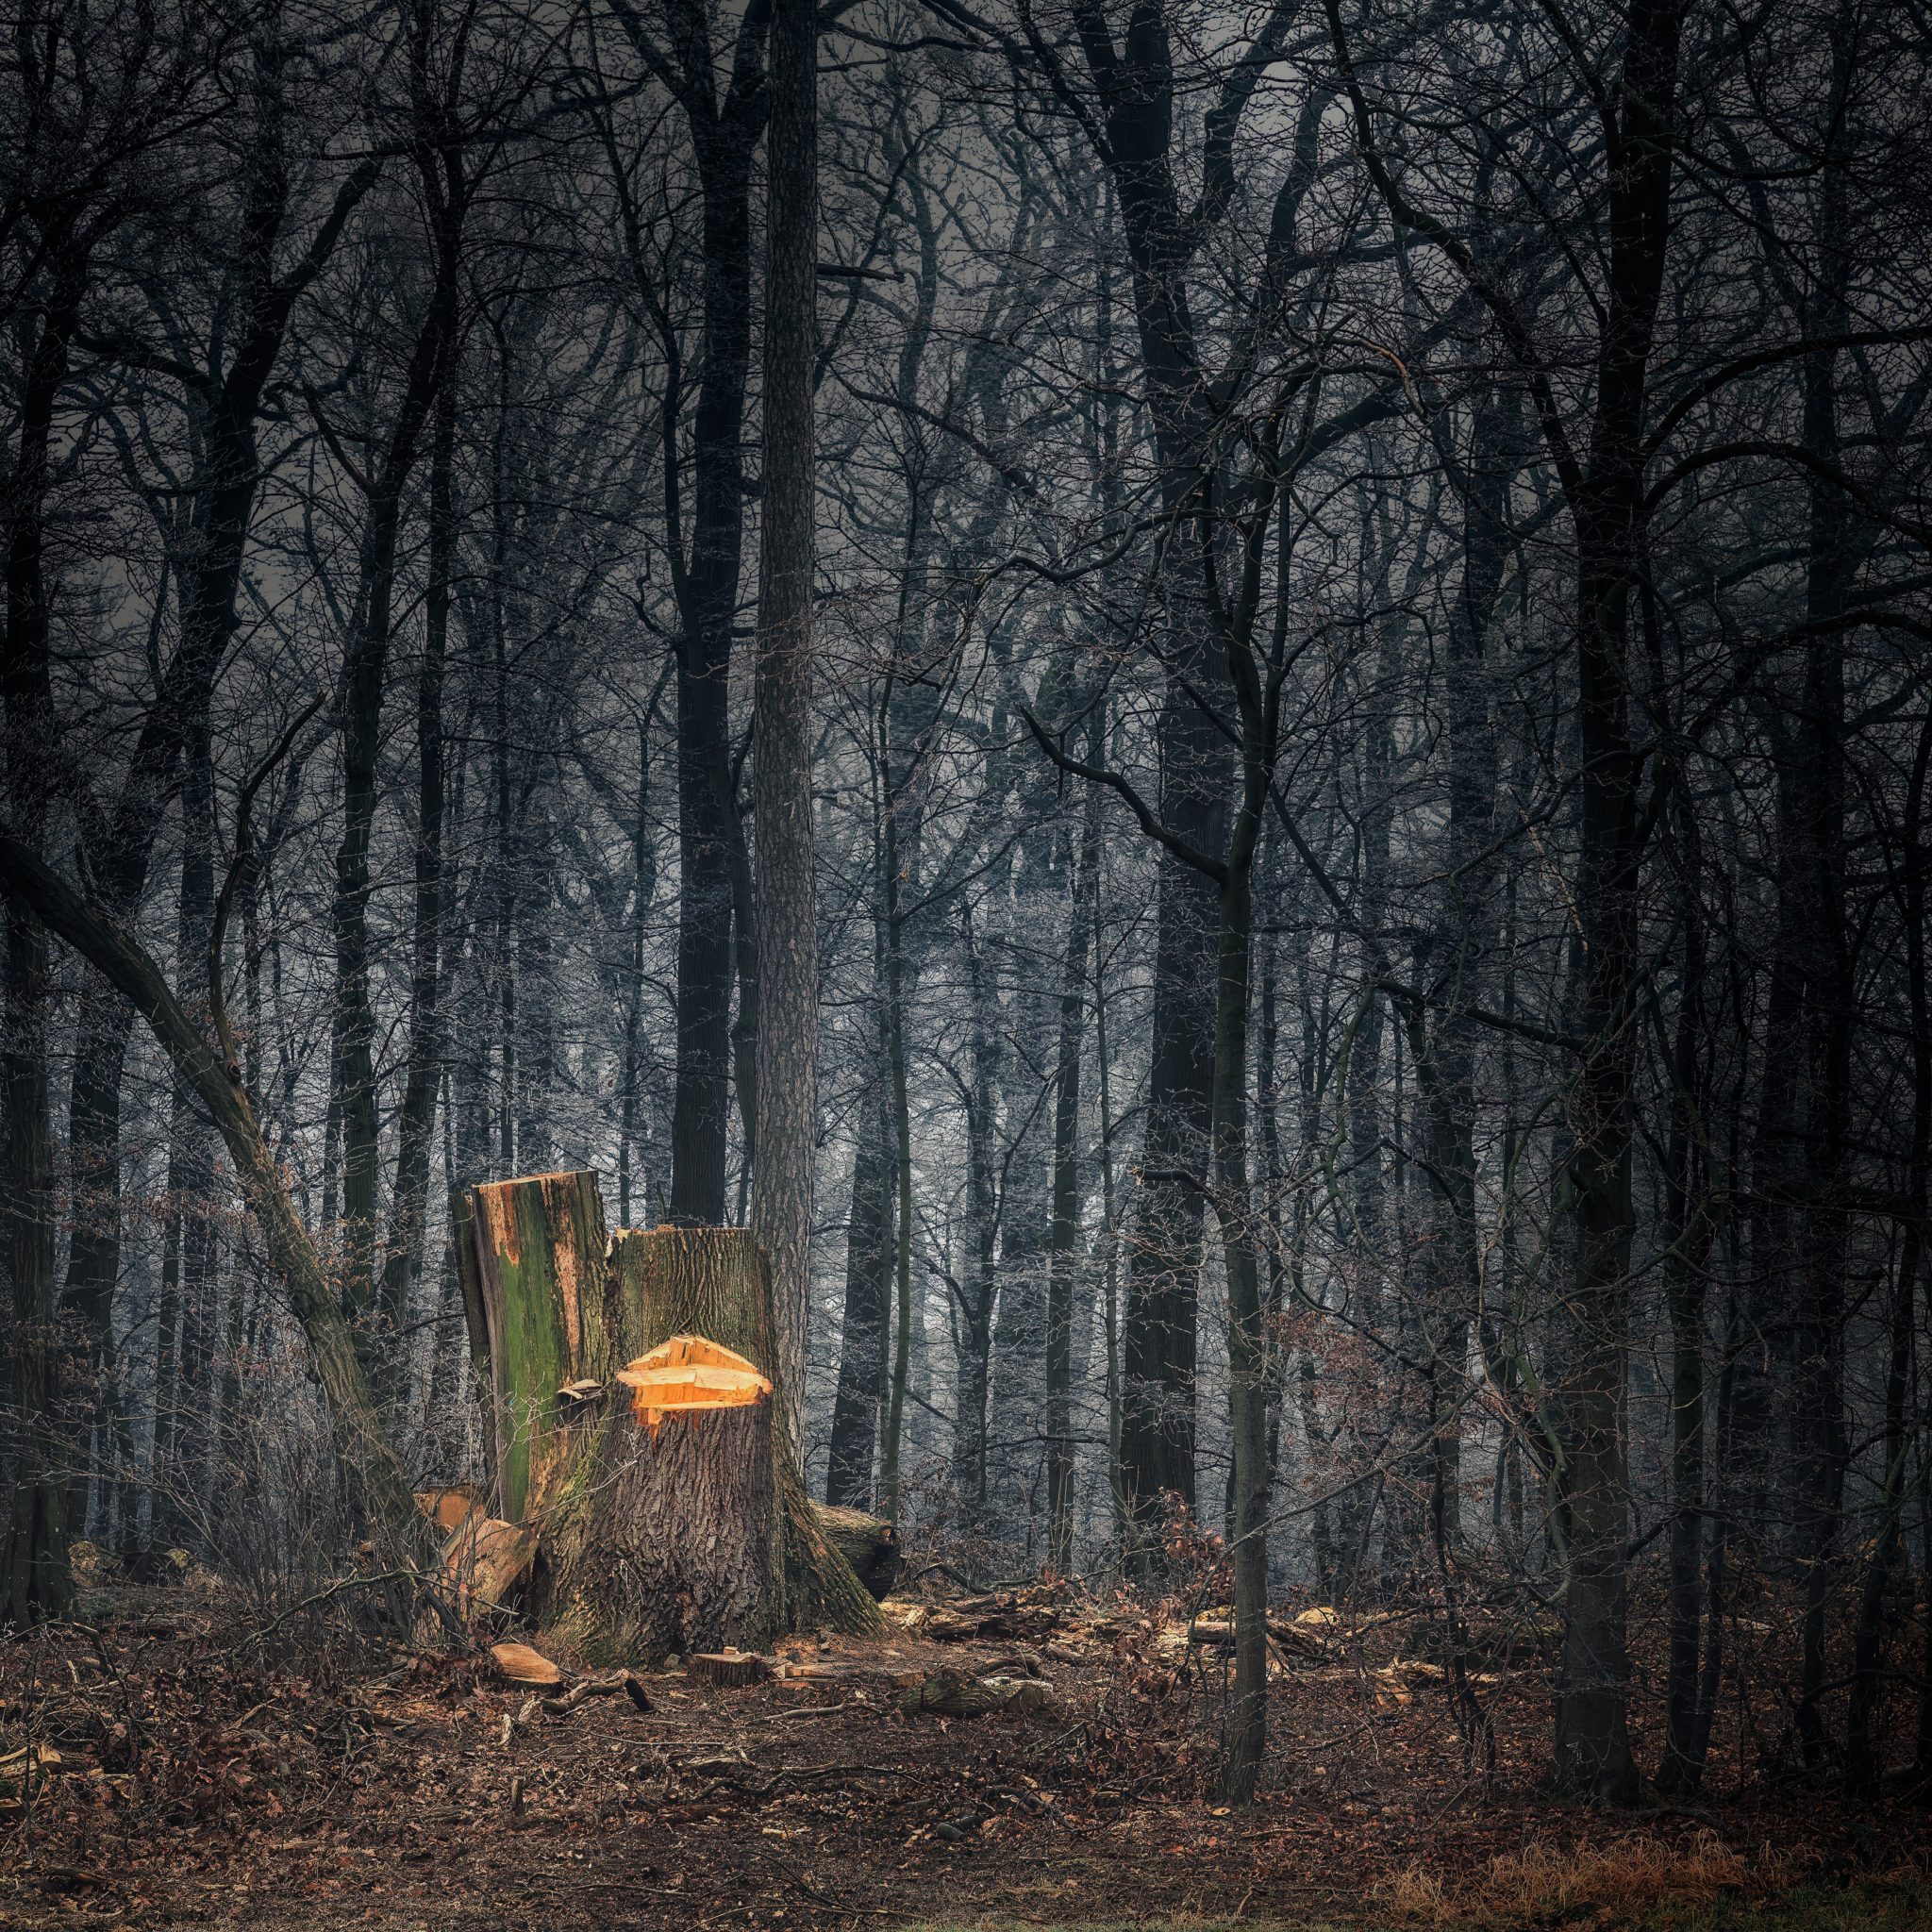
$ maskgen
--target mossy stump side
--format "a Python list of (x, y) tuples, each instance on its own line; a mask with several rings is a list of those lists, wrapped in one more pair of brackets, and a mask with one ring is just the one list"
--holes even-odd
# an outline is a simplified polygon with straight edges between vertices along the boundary
[(603, 1382), (611, 1367), (604, 1344), (607, 1235), (599, 1182), (594, 1172), (541, 1174), (472, 1187), (456, 1197), (458, 1270), (485, 1421), (486, 1474), (496, 1516), (515, 1524), (540, 1512), (561, 1486), (574, 1457), (575, 1417), (565, 1415), (561, 1391), (585, 1377)]

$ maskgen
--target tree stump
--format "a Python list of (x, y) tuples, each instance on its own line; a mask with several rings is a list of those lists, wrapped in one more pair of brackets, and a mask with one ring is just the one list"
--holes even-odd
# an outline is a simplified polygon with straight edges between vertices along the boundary
[(773, 1402), (760, 1364), (769, 1357), (760, 1266), (754, 1241), (743, 1229), (665, 1229), (622, 1232), (610, 1245), (605, 1347), (634, 1366), (607, 1367), (604, 1409), (574, 1464), (551, 1536), (553, 1582), (547, 1620), (559, 1638), (593, 1662), (660, 1658), (668, 1654), (763, 1649), (784, 1625), (783, 1550)]
[(736, 1688), (761, 1682), (772, 1675), (772, 1666), (762, 1656), (731, 1650), (719, 1653), (693, 1653), (686, 1658), (687, 1671), (692, 1676), (723, 1688)]
[(500, 1519), (534, 1531), (541, 1555), (524, 1595), (533, 1616), (591, 1662), (654, 1661), (668, 1654), (763, 1649), (791, 1621), (858, 1634), (882, 1628), (874, 1604), (824, 1528), (777, 1435), (768, 1291), (762, 1259), (749, 1232), (726, 1226), (622, 1231), (607, 1241), (597, 1176), (571, 1173), (474, 1187), (458, 1203), (462, 1284), (485, 1413), (490, 1488)]

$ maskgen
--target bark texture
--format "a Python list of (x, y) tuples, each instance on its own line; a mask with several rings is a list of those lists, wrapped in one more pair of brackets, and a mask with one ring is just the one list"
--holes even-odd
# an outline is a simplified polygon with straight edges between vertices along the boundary
[(540, 1553), (528, 1602), (557, 1641), (590, 1661), (648, 1661), (695, 1651), (765, 1646), (791, 1623), (862, 1633), (878, 1629), (877, 1610), (781, 1452), (775, 1403), (662, 1411), (654, 1426), (638, 1415), (619, 1372), (674, 1336), (702, 1336), (769, 1374), (774, 1331), (766, 1271), (758, 1242), (744, 1228), (667, 1226), (606, 1235), (600, 1187), (594, 1173), (537, 1175), (470, 1189), (456, 1202), (464, 1288), (498, 1516), (534, 1528)]
[(515, 1523), (543, 1507), (561, 1474), (560, 1457), (569, 1441), (559, 1412), (558, 1391), (585, 1376), (605, 1384), (627, 1357), (611, 1359), (604, 1303), (607, 1240), (598, 1177), (590, 1172), (538, 1175), (475, 1187), (459, 1206), (459, 1272), (486, 1417), (484, 1435), (495, 1515)]
[(599, 1320), (582, 1357), (608, 1392), (585, 1424), (565, 1425), (579, 1439), (550, 1540), (556, 1581), (547, 1621), (560, 1639), (591, 1661), (653, 1661), (667, 1655), (767, 1645), (784, 1626), (784, 1536), (779, 1513), (774, 1404), (769, 1398), (739, 1407), (667, 1412), (653, 1428), (637, 1418), (614, 1376), (622, 1363), (677, 1334), (702, 1335), (761, 1367), (769, 1360), (770, 1330), (758, 1246), (744, 1229), (670, 1227), (621, 1233), (609, 1246), (608, 1295), (598, 1295)]
[(816, 8), (807, 0), (777, 0), (772, 15), (763, 502), (758, 648), (755, 684), (757, 883), (759, 1023), (756, 1047), (757, 1147), (750, 1216), (770, 1266), (774, 1353), (769, 1356), (788, 1453), (795, 1459), (802, 1440), (804, 1352), (808, 1300), (816, 1084), (818, 963), (812, 835), (812, 599), (814, 558), (814, 401), (816, 251)]

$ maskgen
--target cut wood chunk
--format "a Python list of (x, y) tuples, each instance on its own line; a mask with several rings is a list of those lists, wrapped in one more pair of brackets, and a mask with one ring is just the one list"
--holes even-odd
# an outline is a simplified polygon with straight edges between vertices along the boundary
[(440, 1528), (448, 1533), (458, 1530), (473, 1516), (480, 1513), (481, 1507), (471, 1489), (466, 1486), (450, 1486), (413, 1492), (418, 1507)]
[(443, 1551), (443, 1571), (455, 1589), (459, 1607), (467, 1611), (481, 1607), (500, 1607), (526, 1579), (538, 1556), (540, 1538), (537, 1526), (516, 1524), (474, 1514), (454, 1534)]
[(773, 1666), (769, 1659), (759, 1655), (727, 1649), (722, 1652), (692, 1654), (687, 1660), (688, 1673), (691, 1675), (723, 1687), (736, 1687), (762, 1681), (772, 1675)]
[(491, 1646), (491, 1653), (502, 1675), (508, 1681), (546, 1688), (559, 1686), (563, 1680), (563, 1673), (558, 1665), (529, 1646), (519, 1642), (505, 1641)]

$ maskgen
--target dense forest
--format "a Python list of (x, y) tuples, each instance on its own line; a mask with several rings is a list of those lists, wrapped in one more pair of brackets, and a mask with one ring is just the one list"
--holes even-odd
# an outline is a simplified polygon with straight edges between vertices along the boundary
[(1233, 1608), (1222, 1790), (1241, 1801), (1268, 1774), (1272, 1607), (1400, 1611), (1430, 1633), (1469, 1762), (1493, 1747), (1472, 1634), (1507, 1611), (1544, 1647), (1544, 1757), (1574, 1794), (1691, 1793), (1745, 1702), (1764, 1767), (1871, 1789), (1932, 1752), (1932, 991), (1926, 958), (1932, 871), (1932, 28), (1917, 0), (9, 0), (0, 83), (5, 1264), (10, 1291), (0, 1452), (9, 1491), (0, 1624), (72, 1618), (76, 1546), (150, 1576), (177, 1550), (274, 1607), (309, 1599), (369, 1541), (413, 1562), (411, 1491), (481, 1479), (487, 1433), (459, 1277), (464, 1190), (529, 1174), (596, 1172), (611, 1229), (748, 1227), (764, 1256), (778, 1444), (813, 1499), (889, 1518), (904, 1550), (974, 1585), (1050, 1574), (1158, 1592), (1192, 1565)]

